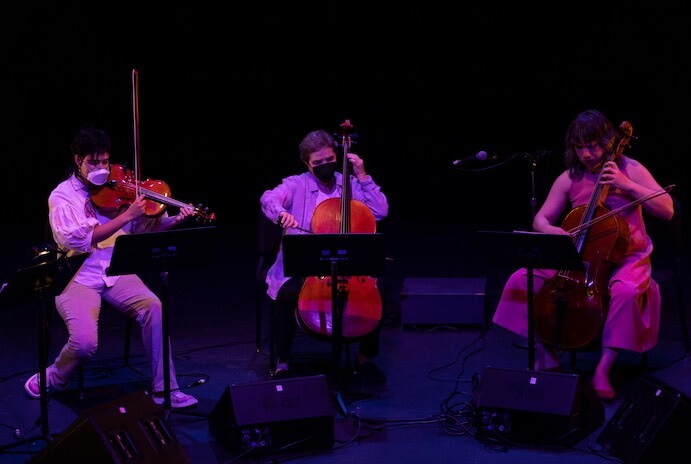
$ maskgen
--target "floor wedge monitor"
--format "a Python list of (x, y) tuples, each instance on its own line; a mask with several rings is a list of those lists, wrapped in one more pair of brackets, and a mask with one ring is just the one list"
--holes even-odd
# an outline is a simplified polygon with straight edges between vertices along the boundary
[(600, 426), (604, 420), (604, 410), (601, 403), (595, 399), (591, 389), (584, 385), (579, 375), (531, 370), (520, 370), (486, 367), (482, 375), (477, 400), (478, 416), (477, 423), (478, 439), (498, 443), (519, 443), (533, 445), (556, 446), (572, 446)]
[(325, 376), (321, 375), (240, 384), (232, 384), (227, 387), (212, 411), (209, 420), (209, 432), (215, 439), (235, 453), (244, 453), (252, 451), (266, 452), (320, 449), (332, 447), (334, 440), (334, 415), (335, 411)]

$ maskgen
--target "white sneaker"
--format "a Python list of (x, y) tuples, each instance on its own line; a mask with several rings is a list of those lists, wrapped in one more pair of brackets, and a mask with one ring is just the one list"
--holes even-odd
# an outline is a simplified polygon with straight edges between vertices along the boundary
[(26, 391), (32, 398), (39, 399), (41, 391), (40, 388), (40, 381), (39, 372), (33, 375), (25, 382), (24, 387)]
[[(197, 404), (198, 400), (194, 396), (186, 394), (178, 390), (176, 390), (171, 392), (170, 396), (171, 408), (174, 409), (178, 409), (187, 408)], [(157, 405), (163, 406), (164, 402), (164, 397), (163, 393), (151, 395), (154, 401)]]

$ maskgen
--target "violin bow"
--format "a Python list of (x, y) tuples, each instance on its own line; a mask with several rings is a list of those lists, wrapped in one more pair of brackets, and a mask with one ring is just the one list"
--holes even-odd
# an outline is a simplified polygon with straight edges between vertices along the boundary
[(135, 194), (135, 198), (140, 196), (140, 185), (139, 181), (140, 177), (140, 141), (139, 118), (139, 98), (138, 94), (139, 86), (139, 77), (137, 69), (133, 69), (131, 74), (132, 96), (133, 129), (134, 155), (134, 166), (133, 170), (134, 174)]

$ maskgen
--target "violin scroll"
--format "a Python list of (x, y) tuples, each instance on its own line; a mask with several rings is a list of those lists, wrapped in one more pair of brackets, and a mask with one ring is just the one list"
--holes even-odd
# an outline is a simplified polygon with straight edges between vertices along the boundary
[(198, 205), (194, 207), (194, 211), (193, 214), (198, 221), (202, 221), (206, 223), (213, 222), (216, 220), (216, 216), (214, 212), (210, 212), (208, 207), (204, 207), (200, 202)]

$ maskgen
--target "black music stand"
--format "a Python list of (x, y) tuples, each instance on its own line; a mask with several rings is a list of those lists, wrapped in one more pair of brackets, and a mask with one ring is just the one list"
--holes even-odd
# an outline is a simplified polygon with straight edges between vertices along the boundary
[[(385, 249), (384, 236), (379, 233), (346, 233), (342, 234), (287, 234), (282, 239), (284, 275), (294, 277), (323, 276), (330, 275), (332, 283), (337, 282), (339, 276), (365, 275), (372, 276), (384, 275), (385, 270)], [(346, 297), (339, 285), (331, 285), (332, 316), (332, 348), (334, 379), (337, 385), (340, 385), (339, 367), (342, 347), (342, 320)]]
[(208, 263), (212, 254), (209, 250), (215, 238), (215, 226), (199, 227), (198, 228), (176, 229), (160, 232), (150, 232), (117, 236), (110, 265), (106, 272), (108, 276), (149, 272), (158, 272), (161, 278), (162, 324), (164, 391), (164, 400), (163, 407), (166, 413), (171, 412), (170, 385), (170, 348), (168, 306), (168, 271), (173, 270), (200, 266)]
[(584, 264), (571, 237), (567, 235), (548, 234), (526, 231), (478, 231), (477, 233), (483, 243), (485, 251), (489, 261), (498, 265), (510, 265), (516, 268), (527, 268), (528, 339), (528, 370), (534, 370), (534, 300), (533, 289), (534, 269), (547, 269), (581, 271), (585, 271)]
[(46, 370), (48, 366), (48, 348), (47, 341), (49, 334), (49, 314), (50, 300), (60, 293), (82, 264), (88, 253), (68, 258), (55, 249), (46, 249), (39, 251), (30, 264), (17, 270), (0, 292), (0, 307), (7, 308), (19, 305), (33, 300), (37, 303), (38, 311), (38, 351), (40, 406), (40, 436), (22, 440), (24, 441), (0, 448), (0, 451), (12, 447), (42, 439), (49, 443), (53, 439), (49, 432), (48, 415), (48, 400)]

